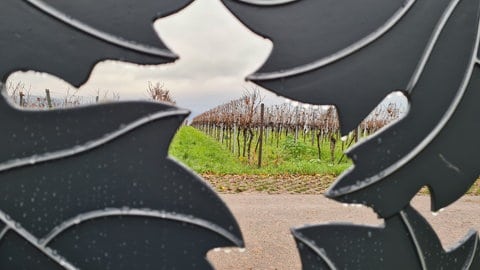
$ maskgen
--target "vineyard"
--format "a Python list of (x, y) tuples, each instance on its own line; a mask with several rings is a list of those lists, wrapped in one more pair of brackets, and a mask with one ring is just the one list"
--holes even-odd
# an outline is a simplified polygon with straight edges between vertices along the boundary
[(194, 118), (191, 125), (219, 141), (233, 154), (241, 160), (250, 165), (267, 166), (278, 164), (286, 159), (306, 156), (310, 162), (327, 163), (331, 165), (350, 162), (343, 153), (351, 145), (361, 139), (375, 132), (389, 123), (400, 117), (402, 112), (396, 103), (383, 104), (376, 108), (358, 127), (355, 131), (344, 137), (340, 135), (337, 113), (333, 106), (321, 106), (301, 105), (293, 102), (265, 107), (262, 102), (262, 98), (257, 90), (253, 90), (244, 94), (241, 98), (233, 100), (203, 113)]
[[(245, 93), (242, 97), (216, 107), (194, 118), (191, 125), (209, 136), (218, 142), (238, 160), (243, 166), (228, 166), (224, 169), (198, 166), (202, 164), (214, 163), (214, 159), (198, 163), (187, 162), (191, 167), (195, 167), (202, 172), (243, 173), (249, 172), (253, 173), (268, 174), (282, 173), (305, 174), (328, 173), (336, 175), (342, 171), (350, 165), (350, 160), (343, 154), (346, 149), (359, 140), (371, 134), (399, 117), (402, 113), (396, 103), (383, 104), (376, 108), (373, 113), (364, 120), (355, 131), (343, 137), (340, 134), (337, 114), (334, 106), (314, 106), (292, 102), (277, 105), (265, 106), (259, 91), (255, 90)], [(57, 92), (46, 89), (44, 96), (30, 95), (30, 89), (21, 83), (7, 83), (6, 92), (9, 99), (18, 106), (33, 109), (69, 108), (81, 105), (116, 101), (120, 99), (119, 94), (99, 91), (95, 96), (79, 96), (77, 91), (69, 91)], [(148, 83), (146, 93), (150, 100), (176, 104), (170, 92), (160, 83)], [(180, 160), (184, 161), (183, 156), (183, 151)], [(52, 92), (56, 97), (51, 97)], [(183, 138), (184, 142), (189, 139)]]

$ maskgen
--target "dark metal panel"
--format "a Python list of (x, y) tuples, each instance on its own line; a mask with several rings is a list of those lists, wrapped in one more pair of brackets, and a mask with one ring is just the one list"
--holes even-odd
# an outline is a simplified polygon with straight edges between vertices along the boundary
[[(0, 164), (0, 192), (0, 220), (9, 225), (9, 231), (16, 233), (51, 259), (56, 259), (48, 248), (54, 248), (63, 258), (58, 263), (65, 261), (80, 269), (156, 269), (161, 265), (183, 268), (187, 264), (192, 268), (204, 268), (209, 266), (204, 257), (207, 251), (213, 247), (234, 245), (243, 246), (241, 233), (235, 220), (225, 205), (205, 183), (187, 169), (166, 157), (169, 144), (177, 128), (188, 112), (161, 104), (153, 104), (145, 102), (104, 105), (57, 111), (49, 119), (56, 124), (68, 119), (75, 121), (77, 113), (91, 117), (89, 122), (75, 122), (77, 132), (108, 121), (116, 117), (109, 108), (117, 106), (128, 111), (135, 109), (141, 112), (150, 109), (152, 112), (130, 122), (124, 122), (116, 128), (95, 137), (83, 144), (77, 144), (73, 137), (68, 148), (27, 157)], [(35, 131), (52, 141), (57, 139), (56, 130), (65, 130), (63, 126), (50, 130), (48, 125)], [(22, 137), (30, 135), (22, 130), (16, 130), (20, 138), (42, 144), (42, 142)], [(10, 119), (22, 113), (41, 114), (11, 110)], [(185, 254), (184, 260), (178, 260), (180, 254)]]
[[(263, 4), (271, 1), (264, 1), (259, 4), (249, 4), (244, 1), (232, 0), (223, 0), (224, 4), (247, 26), (257, 33), (271, 39), (274, 43), (273, 51), (262, 67), (258, 70), (256, 75), (267, 73), (285, 72), (295, 68), (304, 68), (322, 59), (335, 56), (341, 51), (347, 48), (353, 52), (357, 47), (361, 47), (359, 41), (377, 32), (380, 27), (388, 29), (392, 23), (401, 18), (395, 16), (397, 12), (401, 14), (408, 11), (413, 1), (383, 0), (365, 0), (361, 1), (349, 0), (338, 1), (334, 0), (300, 0), (281, 5), (275, 5)], [(261, 1), (250, 1), (255, 3)]]
[(142, 64), (157, 64), (174, 61), (177, 57), (163, 45), (155, 35), (152, 29), (153, 20), (184, 7), (189, 1), (146, 1), (141, 5), (132, 6), (133, 2), (121, 1), (53, 1), (31, 0), (5, 0), (0, 3), (0, 32), (3, 36), (0, 40), (0, 58), (2, 62), (0, 69), (1, 78), (3, 82), (10, 73), (19, 70), (33, 70), (45, 72), (58, 76), (75, 86), (79, 86), (87, 80), (91, 69), (99, 60), (114, 59)]
[[(473, 231), (457, 246), (448, 251), (444, 250), (438, 238), (426, 220), (409, 205), (396, 215), (386, 219), (384, 227), (359, 226), (351, 224), (339, 224), (310, 226), (292, 230), (295, 237), (301, 253), (304, 269), (397, 269), (471, 269), (472, 263), (480, 259), (477, 253), (478, 235)], [(321, 261), (323, 263), (317, 263), (313, 260)]]
[[(307, 103), (337, 105), (342, 133), (346, 134), (357, 126), (384, 97), (395, 90), (410, 90), (412, 78), (439, 19), (450, 1), (446, 0), (389, 1), (327, 1), (304, 0), (281, 6), (254, 6), (240, 3), (234, 0), (224, 0), (227, 7), (253, 30), (271, 39), (274, 44), (274, 49), (266, 65), (248, 78), (254, 82), (281, 95)], [(335, 22), (344, 20), (350, 22), (345, 26)], [(281, 53), (277, 53), (277, 47), (281, 49)], [(296, 60), (304, 58), (301, 63)]]
[[(328, 196), (343, 201), (364, 203), (372, 207), (384, 218), (401, 210), (422, 186), (428, 185), (432, 192), (432, 207), (435, 211), (448, 205), (464, 194), (475, 180), (478, 175), (478, 164), (471, 161), (474, 154), (470, 149), (479, 149), (471, 146), (475, 143), (473, 128), (478, 128), (478, 124), (471, 118), (478, 114), (478, 106), (472, 101), (478, 99), (478, 79), (476, 54), (478, 49), (478, 12), (479, 8), (477, 0), (452, 1), (452, 13), (445, 17), (446, 22), (439, 30), (439, 36), (435, 43), (415, 86), (410, 96), (410, 109), (406, 117), (347, 153), (355, 162), (354, 168), (341, 176), (328, 192)], [(465, 144), (458, 144), (460, 137)], [(413, 183), (405, 179), (414, 179)]]
[(147, 0), (103, 0), (101, 1), (93, 0), (71, 1), (57, 0), (27, 0), (32, 3), (43, 3), (51, 8), (58, 10), (63, 14), (71, 19), (77, 20), (98, 30), (115, 36), (126, 41), (128, 41), (163, 50), (167, 53), (173, 54), (167, 50), (165, 44), (159, 39), (158, 35), (153, 28), (153, 22), (157, 19), (172, 14), (194, 1), (192, 0), (163, 0), (159, 1)]
[[(480, 267), (480, 253), (477, 234), (471, 233), (456, 249), (446, 252), (429, 224), (409, 205), (409, 201), (422, 185), (428, 185), (432, 192), (432, 208), (436, 210), (453, 202), (465, 192), (477, 176), (475, 132), (478, 128), (476, 99), (480, 81), (478, 54), (478, 0), (333, 1), (295, 0), (223, 0), (227, 7), (251, 29), (274, 40), (274, 50), (264, 65), (249, 79), (282, 95), (315, 104), (333, 104), (339, 107), (343, 134), (353, 129), (384, 96), (394, 90), (402, 90), (410, 100), (411, 109), (406, 117), (348, 152), (356, 165), (336, 182), (326, 195), (337, 200), (371, 206), (386, 221), (383, 228), (338, 224), (305, 227), (293, 230), (305, 269), (473, 269)], [(0, 269), (104, 269), (211, 268), (204, 256), (210, 248), (231, 245), (243, 246), (240, 229), (229, 210), (213, 191), (193, 173), (167, 157), (168, 147), (174, 133), (188, 112), (168, 105), (143, 102), (134, 102), (39, 112), (19, 111), (0, 98), (0, 120), (5, 128), (0, 135)], [(56, 75), (77, 86), (86, 80), (93, 65), (102, 59), (117, 59), (142, 64), (157, 64), (175, 60), (176, 56), (165, 47), (152, 30), (151, 21), (180, 9), (192, 1), (85, 1), (69, 2), (53, 0), (9, 0), (1, 2), (0, 33), (0, 74), (3, 82), (12, 71), (33, 69)]]
[[(132, 123), (141, 119), (147, 115), (151, 115), (160, 111), (174, 110), (174, 108), (168, 105), (157, 103), (133, 102), (84, 107), (67, 111), (61, 110), (33, 111), (19, 110), (10, 106), (6, 100), (8, 97), (2, 96), (0, 100), (0, 121), (6, 128), (0, 134), (0, 141), (5, 144), (0, 153), (0, 164), (4, 164), (2, 170), (9, 164), (19, 164), (21, 159), (26, 164), (30, 163), (31, 156), (39, 158), (43, 155), (68, 149), (75, 145), (84, 145), (109, 133), (118, 132), (124, 124)], [(78, 127), (83, 127), (80, 133)]]
[(18, 235), (9, 231), (4, 237), (0, 243), (0, 267), (5, 270), (34, 269), (42, 269), (61, 270), (65, 268), (51, 260), (42, 253), (23, 239)]
[[(477, 234), (472, 233), (456, 250), (445, 252), (434, 232), (425, 220), (409, 206), (409, 202), (422, 186), (427, 185), (432, 193), (432, 210), (437, 210), (452, 203), (465, 193), (479, 175), (476, 156), (479, 148), (475, 137), (478, 132), (478, 89), (480, 85), (480, 75), (478, 55), (479, 33), (479, 0), (435, 0), (399, 1), (386, 8), (387, 2), (373, 3), (363, 10), (365, 1), (276, 1), (272, 4), (259, 0), (224, 0), (225, 5), (252, 30), (271, 39), (274, 44), (274, 50), (265, 64), (248, 79), (281, 95), (305, 102), (319, 104), (335, 104), (339, 110), (340, 122), (344, 134), (355, 127), (386, 94), (394, 90), (402, 90), (409, 100), (410, 110), (404, 118), (348, 151), (355, 165), (341, 176), (325, 195), (338, 201), (363, 204), (372, 207), (385, 221), (385, 228), (338, 224), (312, 226), (294, 230), (304, 269), (477, 269), (480, 263)], [(390, 16), (386, 27), (380, 23), (384, 15)], [(342, 31), (345, 23), (349, 24), (348, 32)], [(375, 31), (364, 25), (378, 25)], [(354, 45), (346, 45), (345, 39)]]
[[(0, 253), (0, 269), (211, 269), (205, 255), (212, 247), (243, 246), (242, 236), (237, 223), (228, 208), (208, 185), (195, 174), (167, 156), (169, 145), (174, 134), (189, 112), (166, 104), (143, 102), (128, 102), (90, 106), (63, 110), (33, 111), (19, 110), (8, 103), (5, 96), (0, 96), (0, 121), (4, 127), (0, 132)], [(176, 56), (167, 49), (152, 30), (153, 20), (181, 9), (192, 1), (82, 1), (72, 2), (48, 0), (7, 0), (0, 3), (0, 76), (4, 82), (10, 73), (17, 70), (38, 70), (56, 75), (77, 86), (86, 80), (94, 64), (103, 59), (117, 59), (142, 64), (157, 64), (175, 60)]]

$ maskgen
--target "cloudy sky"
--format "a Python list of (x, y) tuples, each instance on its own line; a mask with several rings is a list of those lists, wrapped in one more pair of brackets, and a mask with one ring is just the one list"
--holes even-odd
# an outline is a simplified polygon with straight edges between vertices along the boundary
[[(228, 101), (241, 96), (247, 90), (251, 90), (257, 86), (243, 80), (246, 76), (254, 72), (266, 60), (273, 46), (270, 41), (258, 36), (246, 28), (217, 0), (197, 0), (189, 6), (176, 14), (159, 20), (153, 25), (163, 41), (175, 52), (180, 56), (180, 60), (172, 64), (153, 66), (141, 66), (126, 63), (110, 61), (97, 64), (88, 82), (77, 91), (76, 95), (93, 99), (98, 91), (111, 94), (115, 93), (119, 94), (121, 100), (135, 100), (148, 98), (146, 90), (149, 82), (163, 84), (173, 94), (178, 106), (190, 109), (193, 116)], [(13, 83), (23, 82), (33, 95), (44, 95), (44, 89), (50, 89), (54, 98), (64, 98), (69, 88), (69, 93), (76, 92), (75, 88), (60, 79), (43, 73), (26, 72), (17, 72), (10, 76), (9, 81)], [(279, 104), (286, 100), (260, 88), (265, 104)]]
[[(88, 82), (78, 90), (77, 96), (95, 97), (97, 90), (119, 93), (122, 100), (147, 98), (146, 90), (149, 82), (155, 83), (160, 82), (171, 91), (179, 106), (191, 109), (193, 114), (199, 113), (222, 103), (241, 96), (245, 90), (250, 90), (256, 86), (243, 80), (247, 75), (254, 72), (267, 58), (272, 48), (272, 43), (268, 40), (254, 34), (239, 23), (218, 0), (197, 0), (185, 9), (174, 15), (157, 21), (154, 26), (164, 42), (175, 52), (180, 56), (180, 60), (172, 64), (153, 66), (140, 66), (132, 64), (110, 61), (99, 63), (95, 68)], [(66, 94), (66, 89), (70, 88), (70, 93), (74, 92), (75, 88), (61, 80), (50, 75), (30, 72), (18, 72), (9, 77), (10, 82), (24, 82), (27, 87), (31, 87), (31, 95), (43, 95), (45, 87), (51, 89), (53, 97), (61, 97)], [(264, 90), (262, 92), (267, 103), (280, 103), (284, 100)]]

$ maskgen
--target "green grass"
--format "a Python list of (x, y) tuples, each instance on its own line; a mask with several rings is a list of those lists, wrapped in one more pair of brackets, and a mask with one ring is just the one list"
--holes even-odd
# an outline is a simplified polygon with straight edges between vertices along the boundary
[[(329, 146), (326, 142), (323, 146), (322, 161), (318, 160), (316, 146), (303, 142), (303, 139), (295, 143), (291, 137), (281, 139), (277, 148), (275, 144), (268, 144), (265, 148), (265, 165), (260, 169), (239, 159), (224, 146), (212, 138), (190, 126), (182, 126), (176, 135), (170, 147), (170, 155), (188, 166), (198, 173), (203, 174), (206, 180), (210, 182), (217, 191), (227, 193), (251, 192), (316, 194), (321, 193), (333, 182), (336, 176), (352, 164), (348, 159), (339, 164), (329, 162)], [(471, 195), (480, 195), (480, 179), (470, 189), (467, 193)], [(341, 150), (339, 146), (336, 154), (337, 160), (341, 155)], [(423, 188), (420, 193), (429, 194), (427, 189)]]
[[(338, 162), (330, 163), (329, 145), (325, 143), (322, 147), (322, 159), (319, 160), (316, 146), (312, 146), (311, 144), (300, 139), (295, 143), (292, 137), (282, 137), (277, 148), (276, 143), (266, 143), (264, 150), (263, 166), (259, 169), (256, 165), (256, 161), (247, 162), (246, 158), (241, 157), (240, 159), (219, 142), (200, 131), (190, 126), (182, 126), (176, 135), (170, 147), (170, 155), (188, 166), (198, 173), (204, 174), (208, 173), (215, 174), (248, 174), (271, 175), (292, 174), (307, 175), (322, 174), (337, 175), (350, 166), (351, 162), (345, 158), (343, 162), (338, 165)], [(337, 161), (341, 155), (340, 145), (336, 150)]]
[(180, 161), (198, 173), (235, 174), (243, 173), (243, 165), (220, 144), (213, 139), (207, 136), (203, 133), (190, 126), (182, 126), (176, 134), (170, 147), (169, 154), (176, 159)]

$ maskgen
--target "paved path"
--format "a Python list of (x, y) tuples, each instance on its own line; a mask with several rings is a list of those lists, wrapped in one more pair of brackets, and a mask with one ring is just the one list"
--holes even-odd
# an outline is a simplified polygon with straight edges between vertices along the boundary
[[(353, 222), (361, 224), (378, 225), (382, 223), (370, 209), (362, 207), (345, 206), (318, 195), (275, 195), (253, 194), (224, 194), (223, 198), (227, 203), (240, 224), (246, 244), (246, 250), (230, 249), (215, 250), (208, 253), (208, 258), (216, 269), (301, 269), (300, 259), (297, 253), (295, 243), (289, 232), (290, 227), (306, 224), (316, 224), (333, 221), (340, 221)], [(417, 196), (413, 201), (413, 206), (427, 218), (439, 235), (445, 247), (452, 245), (458, 241), (472, 228), (480, 231), (480, 197), (466, 196), (437, 215), (433, 215), (429, 210), (430, 206), (429, 196)]]

